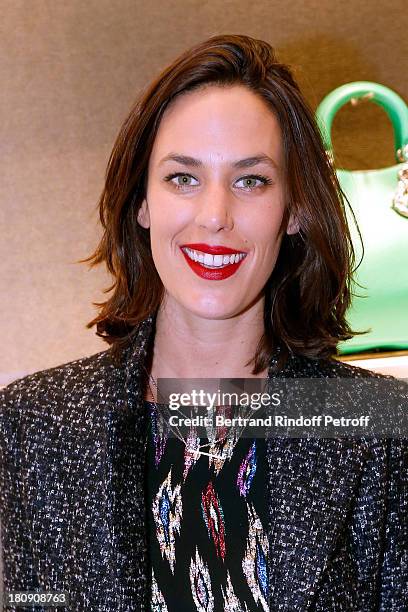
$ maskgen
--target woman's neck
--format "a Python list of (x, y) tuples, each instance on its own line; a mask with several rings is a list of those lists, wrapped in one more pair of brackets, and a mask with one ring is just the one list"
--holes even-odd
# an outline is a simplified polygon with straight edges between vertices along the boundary
[[(182, 310), (180, 306), (171, 301), (166, 301), (157, 313), (151, 373), (154, 377), (179, 378), (252, 378), (253, 363), (248, 366), (244, 365), (252, 359), (259, 341), (264, 331), (263, 312), (264, 306), (263, 298), (245, 312), (234, 317), (223, 319), (205, 319)], [(265, 370), (254, 377), (264, 377), (268, 374)]]

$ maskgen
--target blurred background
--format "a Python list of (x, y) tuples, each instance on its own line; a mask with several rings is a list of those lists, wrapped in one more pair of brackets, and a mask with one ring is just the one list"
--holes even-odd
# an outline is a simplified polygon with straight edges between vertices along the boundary
[[(92, 253), (101, 235), (96, 206), (102, 187), (108, 157), (120, 126), (137, 95), (159, 70), (190, 46), (214, 34), (227, 33), (245, 34), (266, 40), (275, 47), (281, 60), (290, 64), (313, 110), (327, 93), (344, 83), (360, 80), (376, 81), (391, 88), (408, 101), (408, 14), (404, 0), (390, 0), (386, 3), (358, 0), (340, 3), (329, 0), (259, 0), (255, 3), (225, 0), (148, 1), (120, 0), (3, 0), (0, 30), (1, 125), (0, 208), (0, 273), (2, 292), (0, 386), (24, 375), (103, 350), (109, 346), (84, 326), (97, 314), (92, 302), (102, 301), (110, 280), (105, 271), (73, 262)], [(368, 169), (395, 165), (391, 122), (377, 105), (366, 102), (343, 108), (334, 119), (333, 136), (336, 165), (349, 169)], [(357, 362), (365, 367), (408, 377), (408, 352), (400, 351)]]

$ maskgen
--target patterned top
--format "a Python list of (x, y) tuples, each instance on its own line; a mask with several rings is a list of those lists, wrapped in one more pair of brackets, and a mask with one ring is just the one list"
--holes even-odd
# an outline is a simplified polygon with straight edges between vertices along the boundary
[[(267, 562), (268, 548), (266, 529), (268, 518), (266, 488), (266, 440), (244, 438), (232, 432), (222, 443), (203, 450), (218, 457), (203, 455), (193, 456), (182, 441), (164, 431), (154, 403), (144, 401), (149, 413), (149, 430), (147, 452), (147, 484), (148, 531), (152, 578), (151, 589), (151, 612), (187, 610), (202, 612), (267, 612), (268, 590)], [(210, 435), (200, 443), (210, 440)]]

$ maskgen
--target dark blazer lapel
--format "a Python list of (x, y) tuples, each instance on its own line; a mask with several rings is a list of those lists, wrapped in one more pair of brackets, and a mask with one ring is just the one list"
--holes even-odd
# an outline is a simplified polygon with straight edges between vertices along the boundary
[(304, 612), (309, 608), (319, 583), (319, 579), (327, 566), (329, 558), (334, 549), (358, 485), (365, 454), (364, 443), (358, 440), (302, 438), (281, 438), (271, 438), (267, 441), (269, 473), (269, 515), (270, 521), (269, 538), (269, 594), (271, 611)]
[(115, 550), (118, 585), (117, 591), (118, 601), (118, 609), (132, 609), (143, 610), (148, 609), (147, 602), (149, 579), (145, 499), (144, 494), (145, 462), (145, 453), (147, 438), (147, 418), (143, 404), (143, 388), (141, 383), (142, 367), (146, 357), (147, 341), (151, 332), (152, 317), (148, 317), (140, 324), (131, 346), (124, 351), (123, 360), (121, 400), (112, 407), (111, 438), (111, 449), (112, 509), (111, 526)]

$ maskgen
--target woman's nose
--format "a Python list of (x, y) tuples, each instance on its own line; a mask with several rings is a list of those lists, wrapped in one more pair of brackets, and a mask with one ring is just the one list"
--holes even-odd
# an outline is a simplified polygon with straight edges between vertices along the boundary
[(199, 208), (194, 221), (200, 226), (212, 232), (216, 232), (221, 229), (230, 230), (233, 228), (233, 217), (232, 213), (233, 195), (226, 186), (214, 185), (205, 190), (200, 197)]

